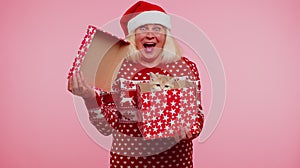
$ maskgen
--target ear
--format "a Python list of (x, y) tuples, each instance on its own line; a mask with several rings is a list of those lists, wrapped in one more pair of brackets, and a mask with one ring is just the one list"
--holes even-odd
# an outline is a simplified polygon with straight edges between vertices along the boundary
[(150, 79), (156, 78), (157, 76), (152, 72), (150, 72)]

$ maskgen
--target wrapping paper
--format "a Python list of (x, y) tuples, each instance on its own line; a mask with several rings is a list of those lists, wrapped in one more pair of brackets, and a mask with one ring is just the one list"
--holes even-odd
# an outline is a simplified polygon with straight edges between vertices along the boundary
[(196, 133), (197, 128), (195, 123), (197, 118), (197, 108), (196, 91), (194, 87), (190, 87), (174, 89), (162, 91), (150, 92), (141, 93), (140, 86), (137, 90), (138, 100), (138, 107), (140, 110), (139, 123), (139, 127), (145, 139), (154, 139), (159, 138), (174, 137), (175, 133), (180, 133), (181, 128), (185, 128), (189, 129), (192, 134)]

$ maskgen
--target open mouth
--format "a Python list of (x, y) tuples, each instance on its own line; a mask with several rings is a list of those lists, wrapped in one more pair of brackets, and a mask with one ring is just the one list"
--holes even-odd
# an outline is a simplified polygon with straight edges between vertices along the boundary
[(150, 53), (153, 51), (156, 45), (156, 43), (144, 43), (143, 45), (145, 49), (145, 52)]

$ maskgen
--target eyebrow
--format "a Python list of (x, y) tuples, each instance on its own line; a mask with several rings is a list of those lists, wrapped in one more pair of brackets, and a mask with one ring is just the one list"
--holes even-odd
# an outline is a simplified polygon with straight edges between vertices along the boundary
[(147, 25), (152, 25), (156, 26), (165, 27), (160, 24), (143, 24), (145, 25), (141, 25), (140, 27), (149, 26)]

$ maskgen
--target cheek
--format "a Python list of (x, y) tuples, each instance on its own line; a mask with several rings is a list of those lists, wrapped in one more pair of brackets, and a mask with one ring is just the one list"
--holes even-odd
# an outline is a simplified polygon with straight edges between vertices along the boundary
[(135, 42), (137, 49), (142, 49), (143, 47), (142, 43), (141, 42), (141, 41), (136, 38)]
[(137, 49), (142, 49), (143, 47), (143, 46), (142, 42), (141, 42), (143, 38), (141, 34), (136, 34), (135, 37), (135, 41)]
[(163, 36), (159, 36), (161, 37), (157, 37), (157, 38), (159, 42), (157, 46), (157, 47), (162, 48), (163, 48), (163, 47), (165, 43), (166, 38)]
[(138, 50), (143, 49), (143, 45), (139, 42), (136, 42), (136, 47)]

